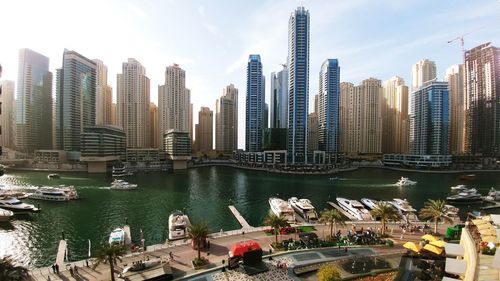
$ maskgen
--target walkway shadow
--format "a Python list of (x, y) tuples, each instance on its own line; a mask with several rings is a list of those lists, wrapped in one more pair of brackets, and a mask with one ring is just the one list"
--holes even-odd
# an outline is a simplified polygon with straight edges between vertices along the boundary
[(219, 256), (227, 256), (228, 254), (229, 249), (227, 247), (212, 243), (211, 242), (210, 249), (204, 249), (203, 252), (206, 253), (210, 253), (210, 255), (221, 257)]

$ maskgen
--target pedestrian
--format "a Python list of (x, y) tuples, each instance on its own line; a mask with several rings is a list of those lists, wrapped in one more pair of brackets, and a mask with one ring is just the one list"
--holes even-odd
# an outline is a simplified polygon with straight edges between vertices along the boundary
[(59, 274), (59, 266), (60, 265), (56, 264), (55, 265), (56, 274)]
[(74, 272), (72, 267), (70, 267), (69, 270), (71, 277), (74, 277)]
[(172, 252), (170, 250), (169, 254), (171, 262), (172, 261), (174, 260), (174, 256)]
[(207, 243), (207, 248), (210, 249), (210, 240), (208, 240)]
[(75, 264), (74, 266), (74, 273), (77, 274), (78, 274), (78, 268)]
[(54, 265), (53, 263), (52, 268), (53, 273), (56, 273), (55, 267), (55, 263)]
[(86, 267), (89, 267), (88, 259), (84, 262), (86, 262)]

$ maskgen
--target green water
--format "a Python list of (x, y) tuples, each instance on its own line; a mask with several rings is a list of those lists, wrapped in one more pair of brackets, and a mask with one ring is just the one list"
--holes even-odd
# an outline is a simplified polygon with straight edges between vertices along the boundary
[[(128, 181), (139, 184), (139, 190), (131, 191), (118, 191), (109, 189), (111, 177), (103, 175), (89, 175), (85, 173), (60, 173), (62, 179), (48, 180), (47, 173), (37, 172), (10, 172), (0, 178), (0, 183), (8, 187), (28, 190), (32, 185), (75, 185), (82, 200), (67, 202), (50, 202), (25, 200), (30, 203), (39, 204), (43, 211), (30, 217), (17, 218), (9, 223), (0, 224), (0, 256), (10, 255), (27, 266), (36, 267), (49, 265), (54, 262), (61, 231), (65, 232), (69, 244), (70, 258), (74, 260), (85, 259), (87, 252), (89, 238), (94, 246), (107, 241), (109, 233), (115, 228), (123, 225), (127, 217), (131, 228), (133, 240), (138, 241), (141, 228), (144, 232), (147, 245), (164, 243), (167, 237), (168, 216), (175, 209), (184, 210), (193, 222), (207, 220), (213, 232), (240, 228), (239, 224), (227, 207), (232, 202), (251, 225), (260, 225), (269, 208), (268, 198), (277, 195), (284, 199), (294, 196), (301, 198), (309, 198), (318, 210), (325, 208), (328, 200), (334, 201), (336, 196), (358, 199), (365, 197), (377, 199), (407, 198), (416, 209), (421, 208), (428, 198), (445, 198), (449, 193), (449, 186), (463, 183), (457, 174), (429, 174), (400, 172), (380, 169), (361, 169), (336, 175), (340, 180), (330, 181), (328, 176), (301, 176), (272, 174), (263, 172), (241, 170), (225, 167), (206, 167), (171, 173), (162, 172), (136, 175), (129, 177)], [(471, 187), (475, 187), (484, 195), (492, 186), (500, 187), (500, 178), (497, 173), (477, 173), (477, 179), (466, 183)], [(393, 185), (403, 175), (419, 183), (414, 187), (397, 187)], [(467, 209), (467, 205), (460, 208)]]

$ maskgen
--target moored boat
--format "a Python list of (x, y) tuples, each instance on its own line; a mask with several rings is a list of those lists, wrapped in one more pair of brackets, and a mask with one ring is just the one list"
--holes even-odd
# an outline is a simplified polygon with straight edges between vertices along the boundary
[(189, 233), (188, 232), (188, 227), (190, 223), (188, 216), (178, 210), (176, 210), (170, 214), (168, 221), (169, 229), (168, 227), (169, 233), (168, 234), (169, 240), (173, 240), (187, 238)]
[(394, 198), (393, 201), (388, 201), (388, 203), (394, 206), (394, 207), (399, 213), (403, 219), (407, 222), (414, 222), (419, 221), (418, 217), (416, 213), (416, 209), (414, 209), (406, 199), (404, 199)]
[(352, 200), (340, 197), (337, 197), (336, 199), (340, 207), (357, 219), (361, 221), (365, 220), (366, 221), (371, 220), (373, 219), (369, 211), (366, 209), (364, 207), (360, 202), (356, 200)]
[(483, 200), (481, 194), (477, 193), (477, 189), (467, 189), (459, 192), (458, 194), (449, 196), (445, 199), (449, 202), (452, 203), (458, 203), (456, 204), (465, 203), (472, 204), (477, 203), (481, 203)]
[(116, 228), (110, 233), (109, 240), (108, 239), (109, 244), (116, 244), (123, 245), (125, 242), (125, 231), (121, 228)]
[(290, 223), (295, 223), (295, 219), (294, 212), (293, 208), (291, 207), (289, 203), (279, 198), (273, 197), (269, 198), (269, 202), (271, 210), (275, 215), (283, 217)]
[(12, 211), (3, 209), (0, 208), (0, 222), (5, 222), (11, 219), (14, 215), (14, 213)]
[(446, 215), (450, 217), (456, 217), (458, 216), (459, 208), (455, 207), (456, 206), (448, 205), (449, 204), (445, 205), (446, 211)]
[(360, 202), (364, 205), (370, 210), (374, 209), (377, 205), (379, 201), (367, 198), (361, 198)]
[(288, 202), (298, 215), (302, 217), (306, 222), (314, 222), (318, 221), (318, 215), (314, 207), (309, 199), (299, 199), (296, 197), (291, 197), (288, 201)]
[(35, 205), (24, 203), (17, 199), (12, 197), (0, 197), (0, 208), (12, 211), (16, 214), (27, 214), (40, 211), (39, 210), (39, 209), (34, 206)]

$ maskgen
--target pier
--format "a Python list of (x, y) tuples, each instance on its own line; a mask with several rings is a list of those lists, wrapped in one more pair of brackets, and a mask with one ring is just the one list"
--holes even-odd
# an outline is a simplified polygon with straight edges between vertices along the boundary
[(65, 263), (65, 258), (66, 254), (67, 244), (66, 240), (62, 239), (59, 241), (58, 252), (57, 250), (56, 260), (56, 264), (57, 264), (61, 267), (63, 267)]
[(231, 211), (242, 227), (244, 229), (252, 229), (253, 227), (248, 224), (248, 223), (242, 216), (239, 212), (233, 205), (230, 205), (228, 206)]
[(328, 201), (327, 204), (328, 204), (339, 211), (350, 220), (353, 221), (358, 221), (358, 219), (350, 214), (344, 210), (338, 205), (332, 202)]
[(125, 237), (124, 237), (125, 242), (124, 240), (125, 245), (131, 245), (131, 236), (130, 227), (129, 225), (125, 225), (123, 228), (123, 229), (125, 233)]

